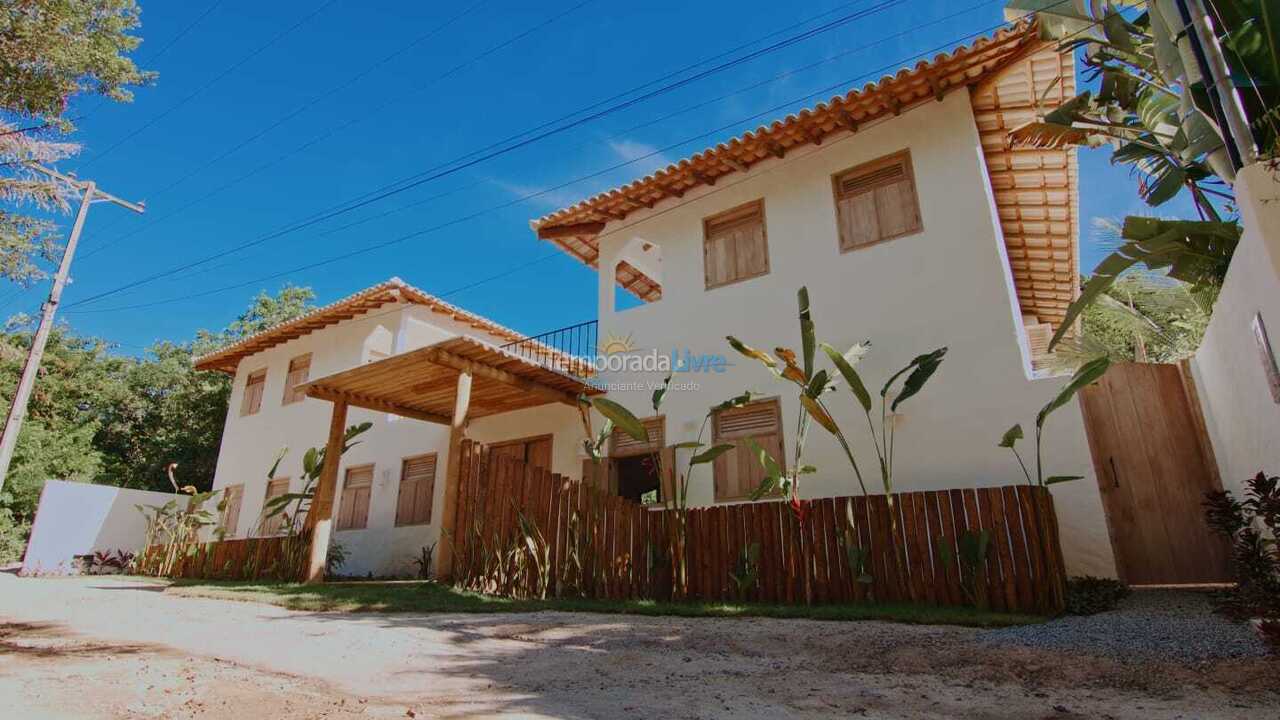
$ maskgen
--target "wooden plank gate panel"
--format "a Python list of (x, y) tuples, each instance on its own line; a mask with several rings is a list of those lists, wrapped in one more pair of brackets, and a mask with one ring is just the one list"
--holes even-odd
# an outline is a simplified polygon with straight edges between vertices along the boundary
[(1125, 363), (1114, 364), (1098, 382), (1080, 392), (1079, 399), (1119, 575), (1131, 584), (1171, 584), (1221, 582), (1230, 578), (1227, 569), (1229, 551), (1225, 542), (1208, 528), (1201, 509), (1205, 493), (1221, 488), (1203, 433), (1199, 408), (1188, 400), (1196, 396), (1189, 379), (1176, 365)]

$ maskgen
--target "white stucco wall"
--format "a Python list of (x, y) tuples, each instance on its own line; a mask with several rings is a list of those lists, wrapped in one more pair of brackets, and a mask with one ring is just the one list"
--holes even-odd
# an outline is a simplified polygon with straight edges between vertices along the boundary
[[(301, 458), (306, 449), (325, 444), (332, 404), (310, 398), (286, 406), (281, 404), (289, 359), (311, 352), (310, 378), (314, 379), (355, 366), (363, 361), (369, 348), (398, 354), (461, 335), (470, 335), (499, 345), (505, 341), (417, 305), (387, 306), (368, 315), (332, 326), (242, 360), (235, 378), (213, 488), (244, 482), (245, 488), (236, 536), (254, 535), (260, 519), (266, 491), (266, 472), (282, 447), (289, 450), (276, 475), (291, 478), (291, 491), (301, 490)], [(416, 572), (412, 562), (423, 546), (438, 542), (448, 441), (448, 427), (351, 407), (347, 425), (370, 421), (374, 425), (344, 457), (339, 469), (339, 499), (346, 468), (371, 463), (375, 466), (367, 529), (336, 531), (333, 538), (347, 549), (349, 559), (339, 572), (346, 574), (402, 575)], [(575, 477), (582, 473), (575, 452), (582, 431), (574, 408), (546, 406), (507, 415), (477, 419), (468, 429), (469, 436), (486, 443), (553, 433), (553, 471)], [(394, 527), (402, 458), (433, 452), (438, 454), (432, 518), (428, 525)], [(252, 416), (239, 416), (246, 375), (265, 366), (268, 370), (261, 410)]]
[[(987, 486), (1024, 482), (1009, 451), (995, 447), (1001, 435), (1014, 421), (1031, 428), (1036, 411), (1060, 389), (1063, 379), (1029, 380), (1007, 265), (967, 93), (952, 93), (939, 105), (930, 103), (874, 126), (757, 164), (747, 173), (686, 194), (680, 206), (661, 205), (610, 223), (601, 234), (600, 338), (630, 335), (638, 348), (725, 354), (734, 365), (724, 373), (678, 374), (675, 380), (698, 383), (699, 391), (670, 392), (664, 408), (668, 444), (692, 438), (709, 407), (746, 389), (781, 396), (789, 464), (798, 402), (790, 386), (772, 380), (763, 368), (734, 354), (723, 338), (730, 334), (768, 351), (780, 344), (799, 349), (796, 290), (807, 284), (820, 339), (842, 349), (868, 338), (874, 345), (859, 371), (874, 388), (915, 355), (944, 345), (951, 348), (940, 370), (922, 394), (908, 401), (897, 441), (896, 484), (902, 490)], [(924, 232), (842, 254), (839, 249), (831, 178), (836, 172), (905, 148), (910, 149), (923, 219)], [(1084, 480), (1054, 487), (1069, 572), (1115, 576), (1114, 561), (1079, 408), (1074, 402), (1058, 411), (1049, 422), (1044, 454), (1049, 473), (1084, 475)], [(770, 274), (708, 291), (703, 288), (702, 218), (759, 198), (765, 199)], [(658, 302), (615, 313), (612, 269), (623, 246), (635, 247), (636, 238), (658, 245), (661, 253), (663, 296)], [(833, 437), (814, 425), (803, 460), (820, 471), (803, 479), (804, 493), (813, 496), (857, 493), (851, 470)], [(860, 410), (846, 389), (828, 403), (856, 441), (856, 453), (868, 482), (878, 487), (876, 461)], [(696, 504), (713, 502), (711, 471), (705, 467), (695, 479), (690, 500)], [(649, 392), (611, 392), (610, 397), (637, 411), (649, 408)]]
[(146, 519), (137, 509), (137, 505), (162, 505), (174, 499), (184, 502), (187, 496), (109, 486), (53, 480), (49, 480), (44, 485), (23, 562), (22, 573), (27, 574), (68, 572), (72, 569), (74, 556), (91, 554), (96, 551), (113, 552), (120, 550), (135, 553), (141, 550), (145, 541)]
[(1225, 489), (1240, 493), (1243, 482), (1261, 470), (1271, 474), (1280, 473), (1280, 443), (1276, 443), (1276, 428), (1280, 426), (1280, 405), (1273, 400), (1252, 327), (1255, 314), (1260, 313), (1269, 333), (1273, 349), (1280, 353), (1280, 179), (1261, 165), (1254, 165), (1240, 172), (1234, 187), (1244, 229), (1203, 341), (1192, 363), (1206, 422)]

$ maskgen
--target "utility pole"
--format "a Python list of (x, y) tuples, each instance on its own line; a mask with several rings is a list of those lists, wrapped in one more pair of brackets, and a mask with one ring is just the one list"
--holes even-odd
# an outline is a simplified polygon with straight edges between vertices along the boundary
[(1244, 109), (1234, 85), (1211, 19), (1202, 0), (1177, 0), (1177, 6), (1195, 58), (1205, 81), (1207, 91), (1234, 167), (1238, 170), (1257, 161), (1257, 151)]
[(30, 396), (32, 392), (63, 289), (66, 283), (76, 248), (88, 214), (89, 206), (96, 201), (107, 201), (139, 213), (145, 212), (143, 203), (131, 203), (99, 190), (93, 181), (81, 181), (76, 178), (33, 163), (31, 169), (78, 189), (81, 195), (79, 208), (47, 300), (42, 307), (42, 315), (28, 354), (18, 386), (15, 391), (0, 441), (0, 490), (2, 490), (16, 446)]

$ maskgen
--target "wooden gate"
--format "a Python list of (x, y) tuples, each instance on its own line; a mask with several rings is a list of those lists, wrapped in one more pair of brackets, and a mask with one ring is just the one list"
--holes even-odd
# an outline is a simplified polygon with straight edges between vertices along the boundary
[(1124, 363), (1113, 365), (1098, 383), (1083, 390), (1079, 397), (1119, 575), (1130, 584), (1185, 584), (1227, 581), (1228, 546), (1205, 524), (1202, 503), (1206, 491), (1221, 489), (1190, 376), (1180, 366), (1168, 364)]

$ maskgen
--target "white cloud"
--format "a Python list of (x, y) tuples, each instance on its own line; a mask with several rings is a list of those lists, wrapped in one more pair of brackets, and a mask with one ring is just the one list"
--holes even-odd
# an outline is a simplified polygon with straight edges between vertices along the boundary
[(612, 140), (608, 142), (610, 149), (622, 160), (635, 163), (631, 167), (632, 171), (646, 174), (671, 164), (672, 160), (652, 145), (626, 139), (622, 140)]

